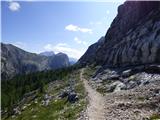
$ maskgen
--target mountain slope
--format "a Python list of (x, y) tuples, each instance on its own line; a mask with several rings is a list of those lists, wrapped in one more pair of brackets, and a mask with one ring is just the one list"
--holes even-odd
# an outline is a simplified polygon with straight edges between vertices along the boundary
[(105, 40), (103, 45), (101, 47), (97, 48), (94, 57), (93, 56), (94, 62), (91, 58), (90, 60), (86, 59), (82, 59), (83, 57), (79, 60), (80, 65), (81, 64), (86, 60), (91, 64), (95, 62), (102, 65), (109, 66), (127, 66), (141, 64), (160, 63), (160, 57), (159, 59), (160, 53), (160, 2), (142, 1), (128, 1), (123, 4), (123, 5), (119, 6), (118, 11), (118, 13), (116, 17), (113, 21), (105, 36)]
[(52, 69), (56, 69), (69, 66), (69, 60), (67, 55), (62, 53), (58, 54), (54, 56), (48, 56), (50, 57), (34, 54), (36, 53), (30, 53), (25, 51), (10, 44), (5, 44), (1, 43), (1, 59), (2, 73), (1, 71), (2, 79), (3, 79), (14, 76), (14, 75), (19, 74), (29, 73), (37, 71), (47, 70)]

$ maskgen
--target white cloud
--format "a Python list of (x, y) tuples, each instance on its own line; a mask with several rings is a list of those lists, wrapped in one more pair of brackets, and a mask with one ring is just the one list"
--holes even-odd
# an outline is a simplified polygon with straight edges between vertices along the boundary
[(78, 31), (78, 26), (76, 26), (71, 24), (67, 26), (66, 25), (65, 29), (71, 31)]
[(12, 11), (18, 11), (20, 8), (21, 7), (19, 3), (18, 2), (14, 2), (13, 1), (9, 2), (9, 9)]
[(48, 51), (52, 50), (52, 45), (50, 44), (48, 44), (44, 46), (45, 51), (46, 50), (50, 50)]
[(54, 46), (52, 44), (48, 44), (44, 46), (44, 49), (47, 50), (51, 50), (55, 52), (55, 53), (59, 53), (60, 52), (65, 53), (70, 57), (78, 59), (83, 55), (85, 51), (83, 50), (78, 50), (74, 48), (71, 48), (68, 44), (64, 43), (60, 43)]
[(84, 33), (88, 33), (92, 34), (92, 29), (86, 28), (82, 28), (75, 25), (69, 24), (71, 25), (68, 25), (64, 28), (67, 30), (76, 32), (79, 31)]
[(86, 42), (81, 40), (77, 37), (76, 38), (75, 36), (74, 41), (79, 44), (87, 45), (87, 43)]

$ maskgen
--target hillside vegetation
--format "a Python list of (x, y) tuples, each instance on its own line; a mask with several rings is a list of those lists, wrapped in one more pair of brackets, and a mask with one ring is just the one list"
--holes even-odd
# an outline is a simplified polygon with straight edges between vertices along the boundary
[[(19, 120), (23, 119), (24, 120), (35, 119), (39, 120), (62, 119), (75, 119), (79, 117), (79, 113), (84, 109), (86, 105), (86, 101), (85, 97), (86, 95), (83, 84), (80, 80), (80, 76), (79, 70), (77, 70), (73, 67), (69, 67), (71, 68), (62, 69), (54, 71), (39, 72), (26, 75), (17, 76), (15, 77), (11, 80), (6, 81), (2, 81), (2, 119), (11, 120), (9, 119)], [(73, 101), (69, 100), (69, 97), (61, 97), (66, 91), (70, 91), (74, 92), (78, 96), (78, 100), (77, 101)]]

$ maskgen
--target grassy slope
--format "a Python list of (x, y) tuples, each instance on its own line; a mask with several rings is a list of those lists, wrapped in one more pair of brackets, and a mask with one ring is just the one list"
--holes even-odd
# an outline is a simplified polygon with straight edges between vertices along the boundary
[[(63, 80), (59, 80), (57, 83), (56, 80), (54, 86), (52, 86), (52, 89), (48, 90), (49, 86), (49, 84), (45, 86), (45, 92), (51, 95), (55, 96), (49, 104), (50, 105), (46, 106), (41, 105), (42, 97), (43, 99), (44, 94), (40, 94), (35, 100), (31, 102), (26, 104), (25, 106), (29, 106), (25, 108), (20, 115), (12, 116), (11, 115), (8, 119), (7, 117), (6, 120), (33, 120), (31, 119), (38, 120), (56, 120), (58, 119), (73, 120), (79, 117), (79, 113), (86, 107), (86, 101), (85, 99), (86, 93), (85, 93), (83, 84), (80, 80), (79, 75), (79, 71), (75, 71), (75, 72), (70, 73), (68, 77), (67, 75)], [(79, 99), (80, 100), (75, 103), (71, 103), (67, 102), (66, 98), (62, 99), (56, 98), (59, 93), (66, 87), (69, 85), (69, 79), (74, 79), (76, 84), (75, 85), (75, 91), (78, 93)], [(4, 119), (3, 117), (2, 120)]]

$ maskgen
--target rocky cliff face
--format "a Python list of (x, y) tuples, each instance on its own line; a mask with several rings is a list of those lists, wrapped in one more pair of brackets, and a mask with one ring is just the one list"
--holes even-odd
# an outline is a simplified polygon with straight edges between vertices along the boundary
[(49, 57), (48, 64), (50, 67), (50, 69), (55, 68), (59, 68), (66, 67), (70, 65), (69, 59), (67, 55), (63, 53), (59, 53), (54, 56)]
[[(109, 66), (125, 66), (134, 65), (145, 64), (156, 63), (160, 63), (160, 2), (142, 1), (128, 1), (123, 4), (124, 5), (119, 6), (118, 11), (118, 13), (116, 17), (113, 21), (105, 36), (105, 40), (103, 45), (92, 52), (96, 55), (92, 58), (95, 58), (94, 62), (91, 58), (88, 63), (92, 63), (95, 62), (98, 64)], [(84, 62), (83, 56), (79, 61), (80, 64), (84, 63)]]
[(1, 47), (1, 70), (2, 80), (13, 76), (17, 74), (31, 73), (32, 72), (45, 70), (56, 69), (69, 66), (69, 60), (67, 55), (63, 53), (55, 54), (57, 55), (49, 56), (39, 55), (34, 53), (30, 53), (25, 51), (10, 44), (3, 44), (2, 42)]
[(104, 43), (105, 38), (103, 37), (102, 37), (98, 40), (99, 41), (95, 43), (90, 46), (89, 47), (85, 53), (79, 60), (77, 63), (79, 64), (79, 62), (82, 66), (85, 65), (91, 64), (95, 62), (96, 60), (96, 52), (98, 48), (99, 50), (100, 46), (101, 48)]

